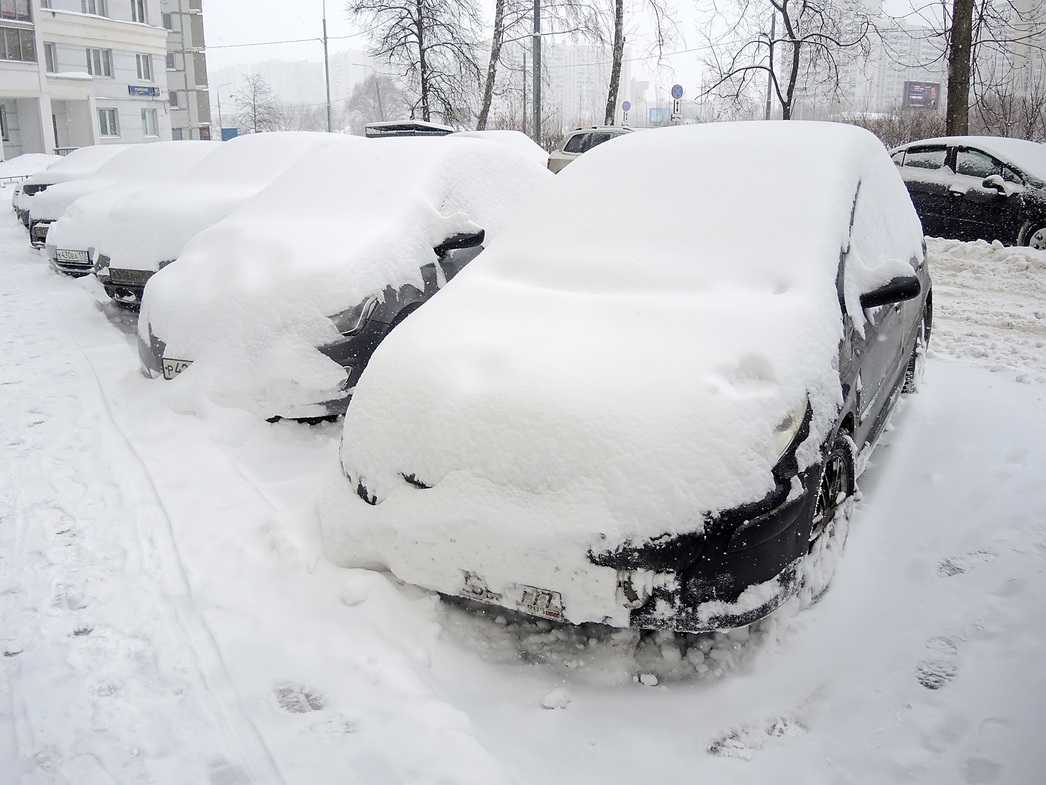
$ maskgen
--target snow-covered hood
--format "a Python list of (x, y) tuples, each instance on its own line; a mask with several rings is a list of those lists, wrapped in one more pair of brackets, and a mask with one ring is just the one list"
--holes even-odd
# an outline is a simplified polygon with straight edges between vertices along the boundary
[[(151, 278), (141, 307), (140, 330), (144, 342), (152, 335), (164, 342), (169, 356), (195, 361), (187, 377), (216, 397), (253, 408), (252, 397), (261, 408), (322, 400), (335, 394), (345, 375), (342, 368), (312, 349), (341, 337), (329, 317), (389, 288), (410, 283), (424, 289), (420, 268), (437, 260), (433, 248), (452, 235), (483, 230), (493, 239), (535, 187), (551, 177), (541, 162), (509, 146), (483, 139), (450, 137), (433, 138), (348, 139), (346, 143), (317, 151), (234, 213), (190, 241), (176, 262)], [(293, 386), (279, 386), (280, 379), (296, 381)]]
[[(375, 353), (346, 414), (341, 460), (351, 486), (361, 485), (379, 501), (412, 491), (403, 478), (436, 488), (468, 479), (518, 500), (548, 498), (570, 488), (587, 488), (607, 510), (598, 530), (612, 544), (700, 528), (701, 516), (760, 499), (773, 488), (773, 428), (809, 396), (815, 413), (805, 460), (811, 462), (842, 401), (836, 363), (842, 328), (837, 277), (841, 254), (849, 245), (850, 220), (860, 181), (864, 198), (883, 200), (886, 219), (879, 231), (893, 243), (898, 265), (921, 256), (921, 230), (899, 177), (878, 141), (867, 132), (838, 125), (789, 122), (685, 127), (633, 134), (587, 153), (539, 193), (526, 212), (434, 301), (400, 327)], [(542, 528), (549, 541), (595, 534), (574, 529), (592, 521), (569, 513), (525, 524)], [(522, 520), (505, 514), (482, 523), (505, 531)], [(479, 515), (461, 494), (460, 520)], [(401, 535), (411, 536), (410, 505), (403, 513)], [(427, 505), (426, 492), (415, 495), (417, 505)], [(692, 189), (681, 200), (680, 181)]]
[(25, 193), (25, 186), (40, 185), (50, 186), (56, 184), (89, 177), (119, 154), (131, 148), (131, 145), (122, 144), (114, 145), (97, 145), (80, 148), (59, 159), (44, 169), (32, 175), (24, 181), (13, 201), (15, 208), (19, 210), (29, 210), (35, 203), (35, 199), (41, 192), (30, 194)]
[(248, 135), (220, 143), (218, 149), (198, 164), (163, 186), (124, 199), (114, 206), (104, 224), (99, 229), (98, 252), (110, 258), (113, 268), (156, 270), (160, 263), (176, 259), (185, 244), (196, 234), (224, 218), (311, 152), (328, 145), (345, 143), (347, 137), (334, 134), (299, 132), (274, 132)]

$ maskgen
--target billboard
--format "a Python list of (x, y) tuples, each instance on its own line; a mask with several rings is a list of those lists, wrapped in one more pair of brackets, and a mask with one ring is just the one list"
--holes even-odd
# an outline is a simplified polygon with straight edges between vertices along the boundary
[(906, 81), (905, 86), (905, 93), (904, 106), (914, 108), (924, 108), (933, 109), (937, 108), (940, 94), (940, 83)]
[(654, 126), (659, 125), (668, 125), (671, 121), (671, 109), (665, 108), (649, 107), (649, 124)]

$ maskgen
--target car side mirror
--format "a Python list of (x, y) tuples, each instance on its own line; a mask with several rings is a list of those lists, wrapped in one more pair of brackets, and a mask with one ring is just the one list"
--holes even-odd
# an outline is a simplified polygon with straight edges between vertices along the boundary
[(1006, 188), (1004, 179), (999, 174), (992, 174), (982, 180), (982, 188), (991, 189), (997, 190), (1001, 194), (1005, 194)]
[(921, 289), (920, 279), (915, 276), (901, 276), (893, 279), (888, 283), (876, 289), (861, 295), (860, 300), (861, 307), (866, 309), (909, 300), (919, 296)]
[(434, 247), (434, 252), (441, 257), (451, 250), (479, 247), (485, 239), (485, 230), (481, 229), (477, 232), (473, 233), (458, 233), (447, 238), (438, 245)]

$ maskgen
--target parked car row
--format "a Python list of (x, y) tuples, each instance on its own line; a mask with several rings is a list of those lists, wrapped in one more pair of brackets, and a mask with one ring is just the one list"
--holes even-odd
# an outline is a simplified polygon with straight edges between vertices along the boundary
[[(154, 182), (121, 179), (74, 202), (48, 230), (48, 254), (57, 270), (93, 273), (116, 301), (139, 309), (139, 356), (145, 374), (268, 417), (345, 417), (339, 461), (316, 498), (327, 554), (337, 564), (381, 568), (424, 588), (557, 621), (694, 631), (748, 624), (800, 592), (823, 592), (844, 538), (859, 475), (901, 393), (915, 391), (932, 323), (932, 291), (920, 222), (891, 157), (870, 133), (848, 125), (789, 122), (693, 125), (626, 134), (593, 148), (553, 178), (542, 151), (516, 133), (450, 134), (436, 137), (359, 139), (323, 134), (264, 134), (223, 143), (183, 171)], [(59, 251), (85, 252), (89, 267), (67, 269)]]

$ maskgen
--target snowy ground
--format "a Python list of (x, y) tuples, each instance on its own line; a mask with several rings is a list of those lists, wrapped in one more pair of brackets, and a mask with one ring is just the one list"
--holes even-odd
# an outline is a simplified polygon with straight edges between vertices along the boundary
[(264, 424), (245, 414), (179, 396), (173, 386), (138, 375), (131, 315), (109, 306), (95, 281), (54, 275), (7, 210), (0, 212), (0, 649), (0, 783), (429, 784), (692, 782), (767, 783), (1039, 783), (1046, 760), (1046, 671), (1041, 667), (1046, 627), (1046, 253), (931, 240), (938, 319), (923, 393), (903, 402), (863, 481), (847, 549), (831, 591), (809, 611), (784, 610), (769, 620), (727, 636), (643, 636), (598, 628), (570, 629), (461, 609), (375, 572), (338, 570), (323, 560), (308, 501), (337, 453), (338, 425)]

